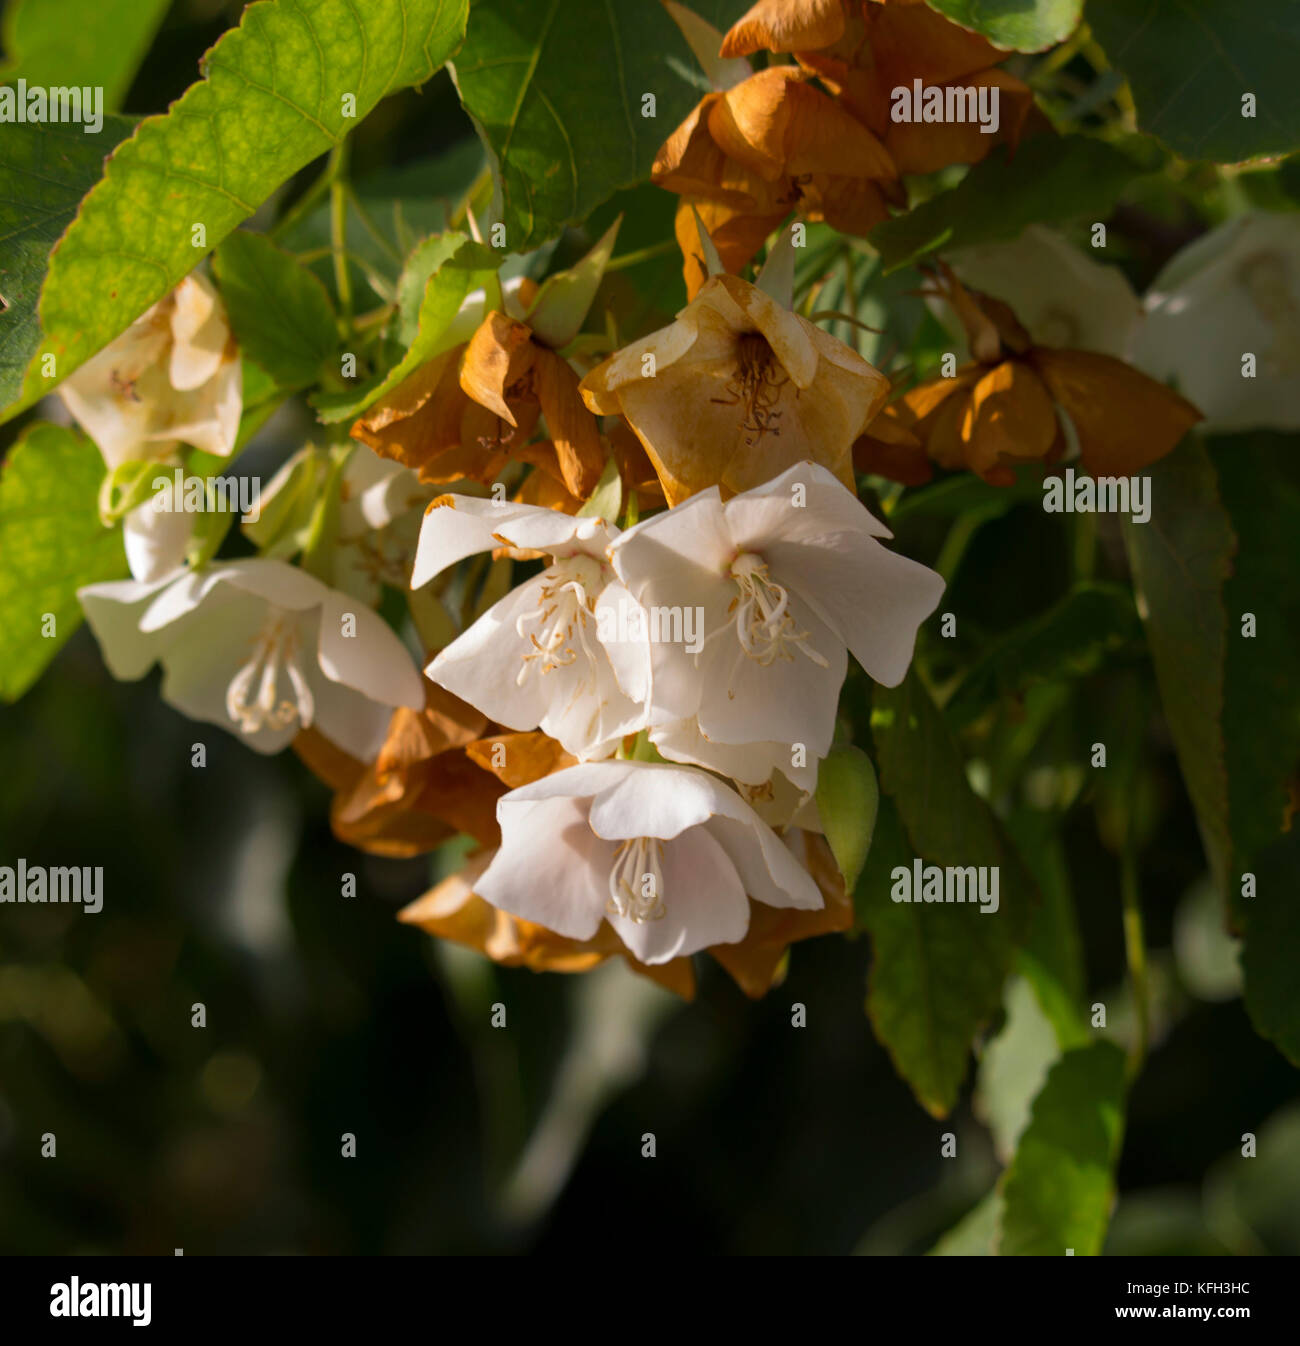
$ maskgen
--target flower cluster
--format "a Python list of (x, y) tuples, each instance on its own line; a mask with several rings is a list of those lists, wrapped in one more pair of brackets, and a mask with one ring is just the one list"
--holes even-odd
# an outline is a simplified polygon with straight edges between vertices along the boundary
[[(887, 374), (818, 323), (855, 315), (815, 311), (806, 274), (794, 305), (797, 252), (809, 223), (861, 236), (909, 201), (911, 176), (967, 164), (1040, 131), (1028, 88), (999, 65), (1005, 54), (922, 4), (903, 0), (761, 0), (724, 35), (670, 4), (714, 86), (659, 150), (652, 178), (679, 197), (675, 232), (686, 261), (687, 302), (664, 327), (623, 340), (606, 291), (617, 222), (577, 264), (549, 275), (537, 256), (503, 282), (486, 247), (453, 236), (446, 257), (472, 246), (478, 269), (447, 304), (386, 305), (374, 326), (374, 382), (321, 387), (341, 407), (323, 444), (297, 444), (242, 519), (237, 553), (217, 556), (233, 521), (160, 508), (149, 492), (158, 468), (210, 477), (242, 447), (256, 419), (241, 405), (246, 362), (217, 288), (196, 271), (61, 386), (64, 404), (105, 458), (100, 518), (122, 528), (130, 578), (84, 586), (79, 598), (112, 672), (132, 680), (161, 664), (163, 698), (188, 716), (223, 727), (260, 753), (292, 749), (332, 789), (331, 826), (340, 840), (382, 856), (415, 857), (461, 836), (475, 844), (464, 865), (406, 911), (402, 919), (511, 965), (578, 971), (612, 957), (688, 996), (694, 987), (692, 955), (706, 951), (754, 996), (778, 979), (790, 943), (851, 924), (851, 900), (824, 833), (818, 788), (841, 733), (840, 700), (851, 659), (876, 683), (898, 685), (944, 588), (940, 575), (889, 547), (890, 529), (858, 499), (861, 475), (920, 485), (943, 469), (1010, 486), (1022, 466), (1077, 458), (1089, 474), (1134, 473), (1170, 451), (1206, 410), (1217, 425), (1297, 424), (1293, 386), (1300, 351), (1294, 219), (1239, 220), (1177, 258), (1142, 305), (1120, 277), (1046, 234), (924, 260), (925, 298), (954, 342), (938, 376), (882, 358)], [(988, 93), (999, 115), (984, 124), (893, 115), (914, 89), (917, 96)], [(1221, 375), (1237, 342), (1261, 350), (1264, 396), (1246, 406)], [(1175, 337), (1187, 312), (1216, 337), (1186, 351)], [(425, 354), (380, 363), (400, 325)], [(409, 292), (440, 281), (417, 269)]]

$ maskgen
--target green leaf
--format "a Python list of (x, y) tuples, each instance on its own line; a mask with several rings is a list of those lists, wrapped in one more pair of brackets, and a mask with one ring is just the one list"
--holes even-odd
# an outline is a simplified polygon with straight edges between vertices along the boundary
[(1094, 220), (1106, 217), (1131, 179), (1148, 170), (1128, 155), (1100, 140), (1077, 135), (1064, 137), (1036, 136), (1018, 147), (1013, 158), (1000, 146), (983, 162), (973, 167), (956, 187), (935, 196), (909, 212), (876, 227), (869, 236), (891, 271), (933, 250), (1015, 238), (1031, 223), (1057, 223), (1085, 215)]
[[(81, 613), (75, 592), (81, 585), (124, 577), (127, 567), (120, 529), (102, 526), (96, 505), (105, 465), (92, 441), (68, 428), (35, 422), (11, 450), (0, 471), (0, 627), (6, 634), (0, 645), (0, 697), (12, 702), (26, 691), (81, 622)], [(47, 615), (54, 619), (54, 635), (43, 634)]]
[(464, 234), (450, 232), (423, 239), (411, 253), (400, 276), (396, 292), (399, 315), (397, 337), (402, 347), (409, 349), (415, 341), (420, 329), (420, 313), (429, 281), (445, 263), (456, 254), (466, 240)]
[(576, 265), (549, 276), (541, 287), (527, 315), (527, 322), (539, 340), (553, 349), (560, 349), (573, 340), (581, 329), (610, 259), (621, 222), (620, 216), (604, 233), (592, 249)]
[(879, 804), (879, 788), (871, 761), (859, 748), (850, 745), (833, 749), (819, 766), (816, 790), (816, 803), (826, 838), (849, 892), (854, 891), (870, 850)]
[(103, 89), (103, 110), (112, 112), (120, 108), (131, 83), (169, 7), (170, 0), (68, 0), (11, 0), (4, 13), (3, 44), (10, 57), (0, 72), (0, 79), (24, 78), (29, 86), (62, 87), (99, 87)]
[(1060, 820), (1056, 815), (1022, 808), (1007, 819), (1007, 828), (1042, 897), (1041, 904), (1034, 910), (1027, 939), (1017, 958), (1016, 969), (1029, 982), (1063, 1049), (1082, 1045), (1090, 1036), (1083, 1012), (1085, 980), (1082, 946), (1060, 830)]
[[(582, 220), (613, 191), (646, 178), (658, 149), (707, 89), (694, 83), (699, 69), (684, 38), (661, 4), (612, 4), (602, 0), (478, 0), (472, 7), (465, 42), (452, 65), (461, 99), (493, 156), (498, 189), (496, 217), (506, 225), (506, 246), (514, 252), (528, 251), (556, 235), (566, 224)], [(654, 116), (643, 116), (644, 96), (654, 95)]]
[(107, 117), (100, 135), (88, 135), (74, 124), (5, 125), (0, 140), (0, 296), (5, 306), (0, 314), (0, 407), (17, 397), (26, 368), (40, 344), (41, 331), (37, 316), (37, 302), (54, 246), (75, 215), (80, 201), (102, 175), (104, 156), (131, 132), (132, 123), (124, 118)]
[[(163, 115), (147, 119), (109, 161), (102, 181), (90, 192), (52, 260), (39, 305), (44, 341), (25, 379), (20, 400), (6, 410), (9, 417), (51, 389), (54, 381), (41, 376), (40, 355), (57, 356), (57, 380), (65, 377), (105, 345), (171, 288), (292, 174), (336, 144), (356, 122), (345, 114), (344, 95), (355, 97), (355, 117), (364, 116), (386, 93), (430, 78), (463, 32), (467, 0), (293, 0), (263, 0), (246, 8), (240, 26), (224, 35), (203, 60), (205, 76)], [(195, 247), (193, 229), (203, 225), (204, 245)]]
[[(874, 949), (868, 1008), (876, 1034), (924, 1107), (938, 1117), (949, 1112), (957, 1100), (973, 1039), (999, 1008), (1002, 984), (1025, 933), (1034, 897), (1033, 882), (986, 804), (970, 789), (962, 757), (923, 685), (914, 673), (898, 688), (875, 687), (872, 723), (883, 794), (875, 838), (857, 893)], [(955, 904), (893, 901), (894, 870), (909, 867), (914, 856), (931, 865), (998, 868), (999, 910), (987, 912), (977, 901)]]
[[(1228, 817), (1234, 855), (1234, 873), (1250, 867), (1254, 856), (1281, 836), (1289, 800), (1289, 786), (1300, 770), (1300, 590), (1296, 584), (1297, 539), (1300, 535), (1300, 435), (1259, 433), (1210, 439), (1209, 452), (1217, 473), (1220, 496), (1238, 541), (1232, 572), (1222, 592), (1226, 623), (1225, 697), (1223, 733), (1228, 782)], [(1243, 618), (1249, 612), (1255, 619), (1256, 635), (1243, 635)]]
[[(467, 340), (473, 335), (473, 325), (455, 321), (463, 302), (474, 290), (494, 285), (502, 254), (459, 235), (447, 235), (456, 241), (449, 254), (427, 281), (418, 314), (417, 335), (404, 357), (380, 379), (356, 390), (311, 399), (321, 420), (329, 424), (354, 417), (374, 402), (387, 395), (419, 367), (449, 348)], [(487, 309), (499, 306), (499, 296), (488, 295)]]
[(1031, 1119), (1001, 1184), (1004, 1204), (999, 1254), (1062, 1256), (1072, 1249), (1076, 1257), (1100, 1254), (1115, 1193), (1114, 1173), (1122, 1138), (1126, 1064), (1122, 1051), (1111, 1042), (1099, 1041), (1066, 1053), (1052, 1068), (1032, 1108)]
[(623, 499), (622, 478), (615, 458), (609, 457), (594, 492), (577, 512), (579, 517), (590, 517), (601, 518), (611, 522), (616, 521), (622, 511)]
[(1028, 1124), (1032, 1102), (1044, 1084), (1048, 1072), (1060, 1054), (1060, 1046), (1050, 1020), (1045, 1016), (1033, 989), (1024, 977), (1012, 976), (1004, 988), (1005, 1018), (1001, 1030), (982, 1050), (977, 1073), (976, 1114), (989, 1127), (998, 1157), (1006, 1163), (1013, 1156), (1018, 1140)]
[(1038, 681), (1082, 677), (1096, 671), (1109, 655), (1141, 642), (1140, 624), (1128, 589), (1118, 585), (1087, 584), (1077, 587), (1045, 613), (1006, 634), (970, 669), (944, 706), (944, 716), (951, 729), (961, 729), (1002, 699), (1019, 694)]
[(997, 1234), (1002, 1215), (1002, 1202), (1000, 1192), (996, 1189), (990, 1192), (938, 1241), (927, 1255), (932, 1256), (991, 1256), (995, 1254)]
[(1162, 704), (1216, 883), (1224, 891), (1230, 852), (1226, 759), (1222, 724), (1227, 630), (1222, 591), (1231, 568), (1236, 539), (1219, 494), (1215, 471), (1203, 443), (1190, 437), (1172, 453), (1149, 467), (1153, 505), (1152, 516), (1145, 525), (1124, 520), (1124, 532)]
[(1067, 37), (1078, 25), (1084, 0), (927, 0), (929, 7), (963, 27), (980, 34), (1000, 48), (1028, 52), (1041, 51)]
[(326, 361), (335, 353), (338, 343), (334, 312), (323, 286), (315, 276), (265, 236), (241, 230), (230, 235), (218, 248), (213, 265), (233, 330), (244, 355), (253, 360), (283, 389), (304, 388), (317, 380)]
[[(1232, 163), (1259, 155), (1287, 153), (1300, 145), (1300, 101), (1295, 96), (1295, 71), (1300, 62), (1300, 33), (1294, 0), (1253, 0), (1245, 7), (1240, 0), (1149, 0), (1139, 5), (1130, 0), (1089, 0), (1087, 22), (1114, 67), (1130, 81), (1140, 127), (1184, 156)], [(1243, 95), (1255, 96), (1254, 116), (1243, 116)]]

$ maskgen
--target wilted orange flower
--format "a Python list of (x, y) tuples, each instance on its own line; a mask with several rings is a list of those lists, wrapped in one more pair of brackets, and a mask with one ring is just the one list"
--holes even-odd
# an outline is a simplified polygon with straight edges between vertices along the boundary
[[(793, 53), (803, 68), (816, 74), (842, 101), (845, 107), (882, 140), (900, 174), (927, 173), (951, 164), (977, 163), (999, 142), (1016, 143), (1034, 102), (1029, 87), (995, 67), (1007, 56), (983, 38), (956, 25), (921, 2), (865, 0), (760, 0), (725, 35), (720, 54), (734, 58), (762, 49)], [(996, 133), (984, 135), (976, 121), (895, 122), (890, 117), (893, 90), (913, 90), (916, 79), (926, 88), (998, 89), (999, 123)]]
[[(526, 966), (535, 971), (586, 972), (612, 956), (622, 956), (631, 969), (689, 1000), (695, 993), (695, 973), (691, 958), (682, 956), (660, 965), (645, 965), (632, 956), (607, 922), (591, 940), (580, 941), (562, 937), (541, 926), (503, 912), (476, 895), (472, 888), (495, 854), (488, 849), (472, 857), (463, 868), (402, 910), (398, 919), (421, 927), (428, 933), (473, 948), (504, 966)], [(789, 843), (823, 891), (826, 907), (816, 910), (775, 909), (750, 900), (750, 929), (742, 942), (708, 949), (748, 997), (760, 998), (779, 980), (789, 945), (817, 935), (845, 930), (852, 924), (852, 904), (822, 836), (797, 830)]]
[(374, 854), (403, 858), (423, 853), (462, 832), (489, 846), (497, 841), (496, 801), (507, 789), (492, 771), (470, 756), (468, 750), (489, 726), (484, 716), (434, 683), (427, 683), (425, 710), (398, 709), (391, 719), (387, 738), (374, 761), (366, 764), (344, 752), (312, 728), (295, 737), (293, 748), (310, 769), (335, 790), (330, 813), (332, 830), (339, 840)]
[(902, 201), (896, 185), (897, 171), (878, 138), (831, 98), (808, 82), (808, 74), (794, 66), (774, 66), (756, 73), (729, 90), (709, 93), (661, 147), (653, 166), (652, 181), (684, 198), (677, 213), (676, 233), (684, 254), (688, 293), (693, 296), (707, 277), (691, 206), (697, 205), (724, 267), (736, 272), (753, 257), (765, 238), (795, 209), (810, 220), (824, 220), (846, 233), (863, 234), (887, 217), (886, 200)]
[(580, 387), (589, 408), (601, 414), (625, 416), (655, 466), (669, 504), (675, 504), (701, 490), (720, 484), (725, 494), (743, 491), (773, 478), (799, 461), (812, 460), (833, 471), (850, 490), (854, 489), (851, 446), (887, 394), (887, 379), (846, 345), (788, 309), (754, 285), (730, 274), (712, 277), (673, 324), (627, 346), (586, 375)]
[(949, 469), (969, 468), (995, 486), (1014, 483), (1016, 463), (1057, 460), (1067, 444), (1057, 410), (1067, 416), (1076, 434), (1082, 465), (1092, 475), (1132, 475), (1172, 450), (1201, 415), (1190, 402), (1117, 358), (1089, 351), (1035, 347), (1007, 305), (964, 288), (940, 263), (940, 289), (963, 322), (974, 361), (958, 369), (953, 377), (932, 379), (915, 386), (877, 416), (854, 447), (855, 467), (913, 485), (930, 479), (932, 462)]
[(417, 470), (424, 482), (443, 483), (466, 478), (490, 484), (512, 458), (528, 460), (525, 449), (543, 415), (564, 488), (579, 501), (586, 499), (598, 483), (605, 462), (597, 427), (578, 393), (578, 376), (557, 352), (544, 345), (526, 323), (495, 309), (488, 313), (468, 343), (435, 357), (364, 414), (352, 427), (351, 435), (380, 454)]

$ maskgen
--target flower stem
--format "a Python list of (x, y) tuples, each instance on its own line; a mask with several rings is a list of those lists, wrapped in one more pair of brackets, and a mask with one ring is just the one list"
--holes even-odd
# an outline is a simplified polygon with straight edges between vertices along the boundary
[(1148, 1052), (1150, 1031), (1149, 989), (1146, 950), (1140, 899), (1136, 852), (1131, 837), (1126, 837), (1121, 857), (1121, 892), (1126, 958), (1132, 984), (1136, 1021), (1136, 1033), (1128, 1061), (1128, 1074), (1130, 1081), (1140, 1073)]
[(346, 174), (348, 157), (348, 143), (345, 139), (338, 142), (331, 152), (328, 171), (330, 200), (331, 244), (335, 277), (345, 335), (351, 324), (352, 310), (352, 297), (351, 280), (346, 253), (346, 220), (348, 201)]

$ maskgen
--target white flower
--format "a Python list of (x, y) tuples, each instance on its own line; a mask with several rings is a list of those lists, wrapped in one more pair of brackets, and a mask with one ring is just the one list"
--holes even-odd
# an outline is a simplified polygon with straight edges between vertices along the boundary
[(193, 272), (114, 341), (73, 373), (58, 389), (71, 414), (94, 440), (110, 469), (133, 459), (166, 460), (182, 442), (217, 456), (229, 456), (234, 449), (242, 407), (242, 370), (221, 300), (208, 280)]
[(545, 553), (552, 563), (494, 605), (431, 662), (426, 675), (499, 723), (515, 731), (540, 728), (573, 755), (583, 759), (610, 755), (623, 737), (644, 727), (649, 677), (649, 651), (645, 640), (601, 640), (601, 632), (619, 629), (619, 615), (637, 607), (606, 560), (606, 551), (617, 530), (599, 518), (577, 517), (536, 506), (457, 496), (440, 500), (425, 516), (411, 583), (417, 589), (440, 571), (471, 554), (498, 547)]
[(718, 769), (750, 784), (761, 784), (775, 768), (807, 790), (815, 783), (815, 764), (831, 747), (839, 691), (846, 672), (848, 649), (875, 680), (890, 686), (902, 680), (910, 662), (919, 625), (936, 607), (944, 586), (939, 574), (885, 549), (876, 539), (892, 536), (828, 470), (814, 463), (800, 463), (768, 483), (723, 502), (713, 487), (621, 534), (610, 547), (615, 569), (634, 597), (647, 610), (690, 606), (702, 613), (703, 647), (694, 654), (684, 645), (661, 641), (652, 644), (651, 738), (664, 756)]
[(162, 697), (189, 717), (215, 724), (241, 736), (252, 748), (268, 754), (280, 750), (303, 728), (315, 726), (328, 738), (361, 760), (371, 759), (384, 739), (393, 706), (423, 707), (424, 699), (419, 672), (402, 642), (380, 617), (301, 570), (275, 560), (250, 559), (218, 564), (202, 572), (184, 572), (150, 584), (128, 581), (95, 584), (79, 589), (79, 597), (111, 673), (122, 680), (140, 679), (156, 661), (163, 664)]
[[(1174, 382), (1181, 393), (1203, 410), (1206, 430), (1233, 431), (1264, 428), (1300, 429), (1300, 215), (1256, 213), (1234, 218), (1179, 252), (1156, 279), (1146, 297), (1146, 316), (1131, 345), (1129, 360), (1156, 379)], [(1243, 377), (1243, 355), (1255, 355), (1256, 376)]]
[(170, 574), (182, 564), (194, 530), (194, 515), (179, 508), (159, 508), (159, 496), (129, 511), (123, 518), (123, 539), (129, 568), (134, 580), (149, 584)]
[(382, 457), (358, 442), (347, 462), (341, 478), (337, 539), (333, 561), (332, 578), (336, 586), (372, 604), (379, 602), (383, 583), (405, 590), (421, 526), (421, 513), (435, 493), (419, 481), (417, 472)]
[(635, 957), (654, 965), (713, 946), (741, 941), (749, 927), (749, 898), (773, 907), (820, 909), (824, 900), (814, 880), (748, 804), (715, 778), (690, 768), (631, 761), (607, 761), (575, 765), (508, 793), (497, 803), (502, 845), (473, 890), (498, 908), (574, 939), (587, 940), (606, 919)]
[[(945, 253), (945, 259), (963, 283), (1008, 304), (1037, 346), (1086, 350), (1122, 357), (1141, 316), (1142, 305), (1120, 268), (1099, 263), (1051, 229), (1031, 224), (1016, 240), (968, 246)], [(944, 323), (955, 321), (949, 304), (931, 305)]]

